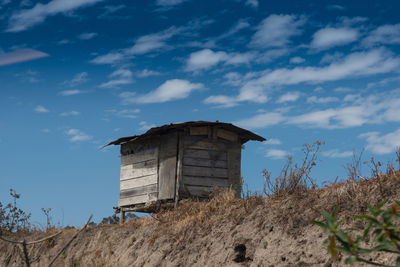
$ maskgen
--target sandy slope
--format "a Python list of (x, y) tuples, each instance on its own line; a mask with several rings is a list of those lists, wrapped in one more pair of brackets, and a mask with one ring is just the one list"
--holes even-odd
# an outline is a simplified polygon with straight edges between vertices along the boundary
[[(369, 204), (374, 205), (383, 199), (391, 201), (400, 199), (400, 176), (398, 173), (380, 180), (374, 180), (369, 182), (340, 184), (319, 190), (311, 190), (301, 195), (276, 198), (267, 198), (255, 197), (247, 199), (234, 199), (231, 193), (227, 192), (209, 202), (185, 202), (176, 210), (162, 213), (152, 218), (142, 218), (122, 225), (106, 225), (90, 227), (79, 235), (57, 261), (56, 266), (323, 266), (328, 263), (334, 266), (343, 266), (343, 263), (332, 263), (323, 243), (325, 236), (320, 228), (309, 223), (313, 219), (321, 220), (320, 210), (324, 209), (331, 210), (336, 206), (341, 205), (341, 215), (349, 225), (353, 223), (352, 216), (365, 210)], [(62, 234), (53, 240), (30, 247), (30, 259), (37, 259), (31, 266), (46, 266), (51, 259), (77, 230), (64, 230)], [(0, 266), (23, 266), (19, 250), (13, 245), (0, 241)], [(375, 254), (371, 259), (393, 263), (393, 259), (383, 258), (383, 255)], [(31, 240), (47, 234), (45, 233), (36, 233), (26, 239)]]

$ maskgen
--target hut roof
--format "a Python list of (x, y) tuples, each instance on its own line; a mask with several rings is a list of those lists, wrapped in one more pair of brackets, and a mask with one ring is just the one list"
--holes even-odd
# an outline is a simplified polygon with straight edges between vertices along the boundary
[(153, 127), (143, 134), (124, 137), (122, 137), (109, 143), (104, 146), (115, 145), (119, 145), (128, 142), (134, 141), (138, 141), (146, 137), (164, 134), (168, 132), (173, 130), (177, 130), (189, 127), (204, 126), (217, 126), (224, 129), (237, 133), (239, 136), (242, 144), (250, 140), (265, 141), (266, 139), (252, 132), (236, 126), (230, 123), (218, 122), (219, 121), (214, 122), (206, 121), (189, 121), (191, 122), (177, 123), (172, 123), (168, 124), (158, 127)]

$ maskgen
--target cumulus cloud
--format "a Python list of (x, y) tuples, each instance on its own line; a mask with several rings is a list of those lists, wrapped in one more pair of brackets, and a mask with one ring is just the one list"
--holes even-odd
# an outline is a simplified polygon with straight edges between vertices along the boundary
[(46, 113), (50, 112), (48, 109), (41, 105), (39, 105), (35, 107), (34, 110), (35, 112), (40, 113)]
[(371, 32), (362, 42), (362, 44), (366, 46), (370, 46), (386, 44), (400, 44), (400, 24), (393, 24), (395, 25), (387, 24), (389, 25), (384, 25), (379, 27)]
[(253, 8), (257, 8), (259, 5), (259, 4), (258, 0), (246, 0), (246, 5), (253, 7)]
[(137, 118), (138, 114), (139, 112), (140, 114), (140, 109), (126, 109), (118, 110), (112, 109), (110, 110), (106, 110), (106, 112), (109, 112), (119, 117), (132, 119)]
[(170, 7), (175, 6), (181, 4), (186, 1), (188, 0), (157, 0), (156, 3), (159, 6), (166, 7)]
[(292, 85), (304, 83), (321, 83), (329, 81), (335, 81), (347, 78), (353, 78), (368, 75), (373, 75), (392, 72), (397, 70), (400, 65), (400, 58), (395, 56), (389, 51), (383, 48), (370, 50), (366, 52), (355, 52), (348, 55), (341, 60), (333, 62), (327, 66), (317, 67), (296, 67), (291, 69), (285, 68), (281, 68), (270, 71), (261, 72), (258, 77), (251, 79), (244, 83), (240, 90), (239, 95), (231, 98), (237, 101), (250, 101), (258, 103), (266, 102), (268, 98), (266, 93), (277, 87), (285, 85)]
[(136, 73), (136, 76), (140, 78), (143, 78), (153, 76), (161, 75), (161, 73), (156, 71), (145, 69), (142, 70)]
[(235, 106), (239, 103), (238, 102), (237, 98), (223, 95), (214, 95), (206, 98), (203, 102), (206, 104), (211, 104), (226, 108)]
[(264, 144), (271, 145), (280, 145), (281, 143), (282, 142), (278, 139), (271, 138), (269, 139), (268, 140), (263, 142)]
[(328, 27), (319, 30), (313, 35), (313, 39), (310, 46), (311, 48), (319, 50), (323, 50), (328, 49), (335, 46), (339, 46), (354, 42), (359, 38), (359, 33), (357, 29), (349, 28), (337, 28)]
[(343, 158), (350, 157), (354, 154), (353, 153), (352, 151), (345, 151), (341, 152), (337, 149), (334, 149), (330, 150), (322, 152), (323, 155), (327, 157), (334, 158)]
[(266, 152), (265, 157), (277, 160), (280, 159), (286, 158), (289, 154), (289, 152), (284, 150), (276, 149), (268, 149)]
[(80, 72), (82, 73), (78, 73), (70, 80), (64, 81), (64, 84), (69, 86), (72, 87), (76, 86), (83, 83), (87, 82), (88, 78), (88, 73), (86, 72)]
[(64, 112), (60, 113), (60, 116), (77, 116), (81, 113), (77, 111), (72, 110), (74, 111)]
[(323, 97), (311, 96), (307, 98), (307, 103), (310, 103), (325, 104), (325, 103), (336, 102), (340, 100), (336, 97), (331, 97), (333, 96), (327, 97)]
[(366, 149), (371, 151), (376, 154), (386, 154), (393, 153), (396, 149), (400, 147), (400, 129), (395, 130), (395, 131), (382, 135), (378, 132), (368, 132), (360, 135), (359, 137), (362, 138), (366, 139), (367, 143)]
[(244, 128), (256, 129), (259, 128), (265, 128), (271, 126), (276, 125), (284, 121), (285, 121), (285, 117), (280, 113), (276, 112), (269, 112), (267, 113), (259, 114), (253, 117), (242, 120), (237, 121), (234, 123)]
[(290, 59), (290, 63), (293, 64), (297, 64), (305, 62), (305, 59), (301, 57), (295, 56), (297, 57), (293, 57)]
[(133, 79), (132, 78), (133, 74), (130, 70), (122, 68), (115, 71), (109, 75), (110, 80), (107, 82), (103, 83), (98, 87), (103, 88), (116, 88), (121, 85), (124, 85), (133, 83)]
[(59, 94), (62, 96), (70, 96), (84, 93), (86, 91), (83, 91), (78, 89), (75, 89), (71, 90), (65, 90), (60, 92)]
[(305, 18), (292, 15), (280, 15), (272, 14), (263, 20), (257, 28), (256, 34), (255, 32), (250, 43), (250, 47), (259, 48), (265, 48), (280, 47), (285, 46), (289, 43), (292, 36), (300, 35), (301, 33), (300, 27), (305, 23)]
[(37, 59), (47, 57), (49, 56), (49, 54), (39, 51), (31, 49), (22, 49), (7, 53), (1, 53), (1, 50), (0, 53), (0, 66), (1, 66), (18, 63)]
[(92, 139), (93, 137), (89, 135), (88, 135), (82, 131), (78, 129), (69, 129), (66, 133), (69, 137), (70, 135), (70, 142), (75, 142), (88, 141)]
[(81, 34), (78, 37), (79, 39), (84, 40), (89, 40), (95, 38), (98, 34), (94, 32), (91, 32), (89, 33), (86, 32)]
[(203, 85), (200, 83), (192, 83), (186, 80), (176, 79), (172, 79), (166, 81), (155, 90), (143, 95), (136, 95), (135, 93), (127, 92), (121, 93), (120, 96), (122, 99), (123, 104), (140, 103), (144, 104), (153, 103), (161, 103), (181, 99), (187, 98), (190, 94), (192, 92), (203, 88)]
[(30, 9), (24, 9), (13, 13), (9, 20), (9, 23), (7, 31), (10, 32), (18, 32), (26, 30), (45, 21), (47, 17), (53, 16), (55, 15), (73, 11), (73, 10), (98, 3), (103, 0), (72, 0), (68, 1), (60, 0), (52, 0), (46, 4), (38, 3)]
[(210, 49), (204, 49), (199, 51), (191, 53), (188, 60), (187, 59), (185, 70), (188, 71), (193, 71), (206, 70), (217, 65), (218, 64), (223, 62), (226, 64), (232, 65), (247, 64), (256, 56), (252, 53), (228, 53), (221, 51), (215, 52)]
[(167, 41), (174, 36), (188, 29), (188, 27), (177, 27), (173, 26), (165, 30), (155, 33), (142, 36), (138, 38), (133, 46), (108, 53), (104, 55), (97, 56), (93, 60), (89, 61), (94, 64), (116, 64), (123, 61), (133, 57), (136, 55), (141, 55), (160, 50), (160, 49), (164, 49), (168, 46)]
[(280, 96), (278, 100), (277, 99), (277, 103), (293, 102), (297, 101), (301, 94), (300, 92), (294, 91), (295, 92), (290, 92), (283, 94), (285, 95)]
[(149, 123), (145, 121), (141, 121), (139, 124), (140, 126), (139, 130), (142, 131), (146, 131), (150, 129), (151, 128), (156, 127), (156, 125), (151, 123)]

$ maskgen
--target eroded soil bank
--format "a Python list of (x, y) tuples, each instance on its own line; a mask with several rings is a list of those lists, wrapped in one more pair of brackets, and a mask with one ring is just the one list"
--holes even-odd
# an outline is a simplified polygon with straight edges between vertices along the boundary
[[(321, 210), (332, 211), (336, 206), (340, 206), (340, 216), (348, 227), (354, 224), (352, 216), (364, 212), (369, 205), (375, 205), (382, 200), (386, 200), (390, 203), (400, 199), (400, 174), (396, 173), (390, 176), (363, 182), (336, 184), (320, 190), (310, 190), (302, 194), (283, 197), (253, 197), (246, 199), (235, 199), (230, 192), (223, 193), (209, 202), (200, 202), (190, 201), (184, 202), (175, 210), (165, 212), (149, 218), (143, 218), (128, 222), (123, 225), (100, 225), (88, 228), (79, 234), (58, 259), (55, 266), (325, 266), (343, 266), (344, 262), (333, 262), (327, 252), (323, 243), (326, 237), (318, 226), (309, 223), (313, 220), (322, 220)], [(53, 239), (42, 243), (28, 246), (32, 266), (46, 266), (50, 261), (72, 236), (77, 231), (69, 228)], [(15, 245), (0, 241), (0, 266), (24, 266), (24, 261), (20, 248)], [(373, 254), (370, 259), (386, 263), (394, 263), (393, 259), (381, 254)], [(47, 233), (33, 233), (24, 237), (28, 241), (49, 235), (54, 232)], [(18, 240), (23, 237), (13, 235), (7, 238)]]

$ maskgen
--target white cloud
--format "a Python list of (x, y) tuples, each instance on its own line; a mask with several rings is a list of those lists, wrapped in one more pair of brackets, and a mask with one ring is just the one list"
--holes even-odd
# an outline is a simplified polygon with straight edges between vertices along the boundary
[(110, 110), (106, 110), (106, 111), (114, 114), (119, 117), (132, 119), (137, 118), (138, 113), (140, 113), (140, 109), (129, 109), (117, 110), (114, 109)]
[(76, 111), (72, 110), (74, 111), (64, 112), (60, 113), (60, 116), (76, 116), (80, 114), (80, 112)]
[(153, 76), (161, 75), (161, 73), (156, 71), (145, 69), (144, 69), (139, 72), (137, 72), (136, 76), (140, 78), (143, 78)]
[(359, 37), (359, 33), (357, 29), (349, 28), (337, 28), (327, 27), (317, 31), (313, 36), (313, 39), (310, 46), (311, 48), (319, 50), (323, 50), (331, 48), (331, 47), (344, 45), (356, 41)]
[(33, 60), (41, 58), (47, 57), (50, 55), (43, 52), (31, 49), (22, 49), (7, 53), (1, 53), (1, 50), (0, 53), (0, 66), (18, 63), (21, 62)]
[(150, 129), (151, 128), (156, 127), (156, 125), (154, 124), (149, 123), (145, 121), (141, 121), (139, 124), (140, 126), (139, 130), (142, 131), (146, 131)]
[(205, 70), (210, 68), (227, 59), (227, 54), (224, 52), (215, 52), (209, 49), (204, 49), (197, 52), (191, 53), (188, 60), (187, 61), (186, 66), (186, 70), (189, 71), (193, 71), (205, 69)]
[(48, 133), (51, 131), (47, 128), (45, 128), (40, 131), (44, 133)]
[(307, 103), (312, 103), (323, 104), (332, 102), (336, 102), (340, 100), (336, 97), (323, 97), (311, 96), (307, 98)]
[(292, 15), (280, 15), (272, 14), (263, 20), (258, 27), (256, 32), (253, 36), (251, 41), (249, 45), (252, 47), (261, 48), (279, 47), (286, 46), (289, 42), (291, 37), (297, 35), (301, 34), (300, 26), (302, 26), (305, 22), (305, 18)]
[(166, 7), (170, 7), (178, 5), (188, 0), (157, 0), (156, 3), (159, 6)]
[(257, 8), (259, 5), (259, 4), (258, 0), (246, 0), (246, 5), (253, 7), (253, 8)]
[(65, 90), (60, 92), (59, 94), (62, 96), (70, 96), (84, 93), (85, 91), (80, 90), (76, 89), (72, 89), (74, 90)]
[(269, 139), (268, 140), (263, 142), (264, 144), (271, 145), (280, 145), (281, 143), (282, 142), (278, 139), (271, 138)]
[(340, 61), (334, 62), (329, 65), (321, 67), (296, 67), (291, 69), (285, 68), (281, 68), (270, 71), (259, 72), (255, 78), (249, 79), (245, 82), (241, 88), (238, 96), (228, 96), (232, 99), (236, 99), (236, 101), (250, 101), (258, 103), (262, 103), (266, 102), (268, 98), (267, 93), (284, 85), (292, 85), (304, 83), (321, 83), (329, 81), (335, 81), (347, 78), (352, 78), (369, 75), (370, 76), (383, 73), (396, 72), (400, 65), (400, 58), (395, 56), (389, 51), (383, 48), (370, 50), (366, 52), (355, 52), (348, 55)]
[(298, 100), (298, 99), (301, 95), (301, 93), (296, 91), (292, 91), (294, 92), (289, 92), (281, 96), (280, 97), (277, 101), (277, 103), (294, 102)]
[(351, 151), (345, 151), (341, 152), (337, 149), (333, 149), (331, 150), (330, 150), (322, 152), (322, 156), (323, 155), (327, 157), (334, 158), (342, 158), (349, 157), (353, 155), (353, 152)]
[(131, 55), (140, 55), (144, 54), (163, 48), (167, 46), (166, 41), (177, 34), (181, 32), (183, 29), (182, 27), (175, 27), (173, 26), (163, 31), (139, 37), (136, 41), (134, 46), (133, 46), (127, 50), (127, 53)]
[(167, 48), (168, 46), (166, 42), (171, 38), (176, 35), (184, 31), (189, 29), (191, 27), (177, 27), (173, 26), (165, 30), (155, 33), (142, 36), (137, 39), (132, 47), (127, 48), (116, 51), (111, 52), (107, 54), (98, 56), (89, 62), (95, 64), (116, 64), (133, 57), (136, 55), (141, 55)]
[(133, 56), (129, 56), (121, 52), (111, 52), (109, 53), (104, 55), (98, 56), (92, 60), (90, 62), (94, 64), (100, 64), (98, 65), (105, 64), (111, 64), (111, 65), (115, 64), (132, 57)]
[(104, 88), (116, 88), (121, 85), (124, 85), (133, 83), (134, 81), (132, 78), (133, 74), (130, 70), (122, 68), (115, 71), (109, 75), (109, 78), (111, 78), (111, 80), (107, 82), (101, 84), (99, 87)]
[(334, 5), (336, 4), (332, 5), (328, 5), (326, 8), (329, 10), (341, 10), (339, 11), (343, 10), (346, 10), (346, 7), (338, 5)]
[(357, 95), (348, 99), (339, 107), (317, 110), (293, 116), (287, 115), (283, 116), (282, 113), (287, 111), (276, 112), (272, 113), (267, 113), (257, 114), (252, 117), (240, 120), (238, 123), (247, 128), (263, 128), (278, 124), (278, 123), (296, 125), (300, 127), (307, 127), (329, 129), (349, 128), (362, 126), (368, 124), (378, 124), (388, 122), (400, 122), (400, 92), (394, 90), (379, 94), (371, 95), (364, 97)]
[(166, 81), (155, 90), (143, 95), (137, 95), (133, 93), (129, 92), (125, 92), (120, 95), (124, 104), (137, 103), (147, 104), (148, 103), (161, 103), (181, 99), (187, 98), (190, 94), (192, 92), (203, 88), (203, 85), (199, 83), (192, 83), (186, 80), (176, 79), (172, 79)]
[(41, 105), (39, 105), (35, 107), (34, 110), (35, 112), (40, 113), (46, 113), (50, 112), (48, 109)]
[(222, 95), (214, 95), (206, 98), (203, 102), (206, 104), (212, 104), (216, 105), (220, 107), (224, 107), (224, 108), (236, 106), (238, 103), (237, 99), (235, 97), (231, 97)]
[(270, 113), (265, 113), (259, 114), (253, 117), (235, 122), (235, 124), (236, 124), (244, 128), (255, 129), (259, 128), (263, 128), (271, 126), (276, 125), (284, 121), (285, 121), (285, 117), (281, 114), (276, 112), (268, 112)]
[(380, 133), (378, 132), (371, 132), (365, 133), (360, 135), (360, 138), (365, 138), (367, 142), (367, 144), (366, 149), (371, 151), (376, 154), (386, 154), (393, 153), (396, 149), (400, 147), (400, 129), (397, 129), (396, 131), (388, 133), (384, 135), (380, 135)]
[(295, 56), (297, 57), (293, 57), (290, 59), (290, 63), (293, 64), (297, 64), (305, 62), (305, 59), (301, 57)]
[(80, 72), (82, 73), (78, 73), (70, 80), (64, 81), (64, 84), (73, 87), (79, 84), (85, 83), (88, 79), (88, 73), (86, 72)]
[(230, 65), (247, 64), (255, 57), (255, 54), (250, 52), (246, 53), (228, 53), (221, 51), (215, 52), (210, 49), (204, 49), (199, 51), (191, 53), (188, 60), (187, 59), (185, 70), (188, 71), (193, 71), (206, 70), (217, 65), (218, 64), (223, 62)]
[(400, 44), (400, 24), (396, 24), (392, 25), (388, 24), (389, 25), (384, 25), (379, 27), (371, 32), (362, 42), (362, 44), (366, 46), (370, 46), (386, 44)]
[(70, 136), (71, 136), (69, 140), (72, 142), (87, 141), (92, 139), (92, 136), (90, 136), (78, 129), (70, 129), (65, 133)]
[(8, 32), (16, 32), (23, 31), (31, 27), (41, 23), (45, 21), (47, 17), (53, 16), (57, 14), (69, 12), (82, 7), (92, 5), (103, 0), (71, 0), (67, 1), (63, 0), (53, 0), (45, 4), (37, 3), (32, 9), (24, 9), (13, 13), (9, 20)]
[(79, 39), (84, 40), (88, 40), (92, 39), (98, 35), (98, 34), (94, 32), (91, 32), (89, 33), (86, 32), (81, 34), (78, 37)]
[(282, 159), (287, 157), (289, 154), (290, 153), (284, 150), (276, 149), (268, 149), (266, 152), (265, 157), (278, 160), (278, 159)]

